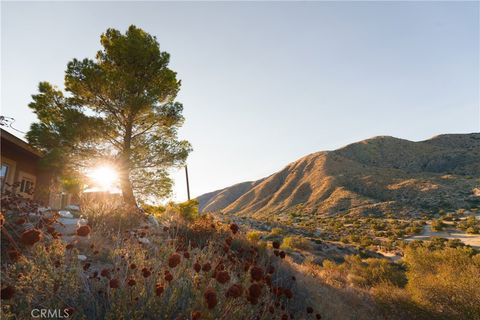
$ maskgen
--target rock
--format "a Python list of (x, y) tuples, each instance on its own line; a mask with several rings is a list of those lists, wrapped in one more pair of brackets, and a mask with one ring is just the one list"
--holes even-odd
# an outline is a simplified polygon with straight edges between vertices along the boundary
[(77, 258), (78, 256), (78, 260), (82, 261), (86, 261), (87, 259), (88, 258), (84, 255), (78, 255)]
[(55, 224), (55, 230), (63, 235), (71, 235), (76, 233), (77, 225), (77, 219), (71, 219), (61, 218), (57, 221), (60, 223)]
[(138, 241), (142, 243), (142, 244), (146, 244), (146, 245), (150, 244), (150, 240), (148, 238), (142, 237), (144, 238), (138, 238)]
[(58, 214), (63, 218), (74, 218), (74, 217), (70, 212), (70, 211), (65, 210), (61, 210), (57, 212), (59, 213)]

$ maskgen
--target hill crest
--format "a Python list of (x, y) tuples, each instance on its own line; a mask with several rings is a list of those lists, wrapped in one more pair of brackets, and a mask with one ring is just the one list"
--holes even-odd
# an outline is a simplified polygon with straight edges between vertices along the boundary
[(246, 214), (257, 212), (277, 212), (295, 210), (314, 215), (342, 213), (363, 214), (369, 213), (380, 214), (391, 211), (413, 212), (430, 211), (468, 206), (477, 201), (472, 191), (478, 183), (480, 176), (480, 132), (469, 134), (448, 134), (436, 136), (430, 139), (416, 142), (387, 136), (380, 136), (353, 143), (336, 150), (315, 152), (290, 163), (281, 170), (260, 180), (241, 183), (197, 197), (201, 211)]

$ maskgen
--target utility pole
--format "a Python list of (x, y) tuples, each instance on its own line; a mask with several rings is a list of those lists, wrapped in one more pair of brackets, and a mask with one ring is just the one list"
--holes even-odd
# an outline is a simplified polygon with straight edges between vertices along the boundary
[(185, 167), (186, 181), (187, 189), (188, 201), (190, 201), (190, 191), (189, 184), (188, 169), (186, 164)]

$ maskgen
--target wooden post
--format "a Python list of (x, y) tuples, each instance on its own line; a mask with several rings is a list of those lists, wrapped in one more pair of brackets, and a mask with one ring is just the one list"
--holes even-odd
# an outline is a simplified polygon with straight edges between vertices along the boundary
[(190, 196), (189, 181), (188, 172), (187, 165), (185, 165), (185, 169), (186, 179), (187, 189), (188, 201), (190, 201)]

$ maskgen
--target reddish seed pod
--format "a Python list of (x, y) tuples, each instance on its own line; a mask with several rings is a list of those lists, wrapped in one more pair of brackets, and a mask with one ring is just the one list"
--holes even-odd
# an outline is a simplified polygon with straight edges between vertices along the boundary
[(197, 273), (200, 272), (201, 268), (201, 266), (198, 262), (196, 263), (195, 263), (193, 267), (194, 269)]
[(252, 280), (256, 281), (260, 281), (263, 279), (263, 275), (264, 273), (262, 269), (263, 268), (257, 267), (259, 266), (255, 266), (251, 268), (250, 273)]
[(226, 271), (220, 271), (216, 273), (216, 279), (219, 283), (224, 284), (230, 281), (230, 276), (228, 272)]
[(193, 311), (191, 315), (192, 320), (200, 320), (201, 318), (201, 312), (199, 311)]
[(237, 298), (241, 296), (243, 292), (243, 288), (241, 284), (233, 284), (227, 291), (225, 295), (226, 295), (227, 298)]
[(156, 286), (156, 290), (155, 291), (157, 296), (159, 296), (163, 293), (164, 289), (164, 288), (161, 284), (157, 284)]
[(204, 297), (208, 307), (208, 309), (213, 309), (217, 304), (217, 296), (215, 290), (212, 288), (210, 287), (206, 289), (204, 293)]
[(111, 280), (110, 280), (109, 284), (110, 288), (117, 289), (115, 288), (119, 288), (120, 283), (118, 279), (113, 279)]
[(148, 268), (144, 267), (141, 272), (142, 272), (142, 276), (145, 278), (146, 278), (150, 277), (151, 273), (151, 272)]
[(10, 286), (8, 286), (0, 290), (0, 296), (1, 300), (7, 300), (11, 299), (15, 295), (15, 291), (14, 287)]
[(174, 268), (180, 263), (181, 259), (180, 255), (178, 253), (175, 253), (171, 254), (168, 260), (168, 263), (169, 267)]
[(230, 225), (230, 229), (234, 235), (235, 234), (238, 232), (239, 228), (237, 224), (233, 223)]
[(79, 227), (76, 232), (78, 236), (82, 236), (84, 237), (89, 235), (91, 231), (91, 230), (90, 226), (86, 225)]
[(21, 241), (24, 245), (31, 246), (42, 239), (42, 235), (40, 231), (37, 229), (30, 229), (32, 230), (28, 230), (22, 233), (21, 237)]

